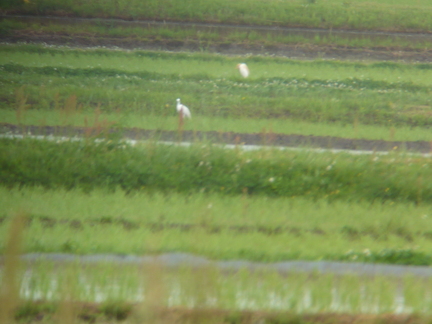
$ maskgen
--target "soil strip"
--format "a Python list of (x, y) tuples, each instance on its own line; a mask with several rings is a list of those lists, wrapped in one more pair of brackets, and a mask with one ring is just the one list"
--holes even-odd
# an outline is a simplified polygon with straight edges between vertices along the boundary
[(432, 143), (428, 141), (393, 141), (343, 138), (328, 136), (319, 136), (292, 134), (269, 133), (250, 133), (222, 132), (210, 131), (206, 132), (200, 131), (183, 131), (181, 137), (177, 131), (150, 130), (134, 128), (110, 129), (103, 129), (83, 127), (19, 125), (0, 123), (0, 134), (9, 135), (32, 135), (55, 136), (65, 136), (69, 137), (76, 136), (84, 137), (119, 138), (137, 140), (148, 140), (178, 142), (207, 142), (221, 144), (244, 145), (253, 145), (275, 147), (310, 148), (314, 148), (330, 150), (341, 150), (379, 152), (405, 152), (429, 154), (432, 150)]
[[(21, 256), (21, 260), (30, 264), (34, 262), (46, 261), (64, 264), (77, 262), (83, 265), (96, 264), (141, 265), (149, 265), (155, 263), (170, 269), (179, 269), (187, 266), (196, 269), (206, 268), (214, 266), (224, 272), (236, 272), (242, 269), (247, 269), (250, 271), (275, 271), (281, 274), (297, 273), (320, 274), (348, 275), (367, 276), (389, 276), (397, 278), (401, 278), (409, 275), (417, 277), (422, 277), (427, 278), (432, 277), (432, 268), (428, 266), (394, 265), (340, 262), (328, 261), (288, 261), (269, 263), (252, 262), (244, 260), (214, 261), (198, 256), (186, 253), (169, 253), (158, 255), (142, 256), (109, 254), (81, 255), (57, 253), (29, 253)], [(5, 257), (0, 256), (0, 265), (4, 265)]]
[[(372, 47), (366, 48), (330, 45), (294, 44), (262, 44), (230, 42), (223, 41), (205, 42), (194, 40), (144, 39), (132, 35), (128, 37), (121, 36), (117, 37), (83, 34), (45, 33), (33, 30), (31, 31), (11, 31), (7, 33), (0, 34), (0, 43), (25, 43), (84, 48), (102, 47), (107, 48), (131, 50), (146, 50), (188, 52), (204, 51), (230, 55), (265, 55), (282, 56), (297, 59), (321, 59), (383, 61), (426, 62), (432, 62), (432, 50), (421, 49), (417, 50), (387, 47)], [(23, 16), (8, 16), (2, 15), (0, 19), (13, 19), (19, 21), (49, 22), (67, 24), (101, 24), (122, 26), (127, 25), (146, 28), (151, 27), (167, 27), (208, 31), (215, 31), (221, 33), (232, 31), (255, 31), (261, 33), (269, 34), (302, 36), (306, 39), (335, 36), (342, 38), (375, 38), (387, 40), (402, 39), (413, 44), (423, 42), (432, 41), (432, 34), (426, 33), (413, 33), (343, 30), (335, 30), (265, 26), (244, 26), (240, 25), (172, 22), (146, 21), (131, 21), (116, 19), (53, 17)]]

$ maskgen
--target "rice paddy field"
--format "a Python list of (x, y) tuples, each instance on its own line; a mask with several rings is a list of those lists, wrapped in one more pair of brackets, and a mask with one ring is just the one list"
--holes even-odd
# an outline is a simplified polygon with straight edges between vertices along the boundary
[(320, 1), (316, 0), (297, 0), (286, 2), (274, 0), (251, 0), (234, 2), (225, 0), (221, 0), (209, 2), (200, 0), (189, 1), (187, 5), (180, 1), (166, 1), (147, 0), (143, 2), (138, 0), (104, 1), (99, 0), (91, 1), (75, 1), (39, 0), (15, 2), (8, 0), (2, 6), (5, 13), (19, 13), (37, 15), (48, 15), (90, 17), (112, 17), (126, 19), (141, 19), (187, 21), (200, 22), (220, 22), (236, 24), (267, 25), (284, 25), (329, 28), (341, 28), (383, 30), (407, 30), (426, 31), (430, 30), (429, 11), (432, 7), (429, 1), (425, 0), (409, 1), (403, 0), (395, 1), (385, 0), (371, 1), (363, 0), (342, 2), (335, 0)]
[[(27, 0), (2, 2), (0, 58), (0, 124), (14, 127), (23, 137), (3, 132), (0, 139), (0, 323), (41, 321), (45, 323), (285, 323), (431, 323), (432, 196), (430, 156), (395, 148), (391, 152), (362, 154), (309, 150), (307, 146), (295, 151), (266, 147), (248, 152), (240, 142), (230, 150), (205, 139), (185, 146), (178, 145), (183, 131), (200, 132), (301, 135), (388, 141), (431, 141), (431, 118), (432, 63), (408, 60), (303, 60), (271, 54), (271, 46), (289, 45), (304, 48), (350, 48), (360, 52), (393, 50), (428, 54), (431, 5), (428, 1), (322, 1), (318, 0), (274, 1), (172, 1), (85, 1)], [(83, 44), (91, 39), (128, 38), (130, 42), (189, 42), (199, 49), (185, 52), (86, 46), (75, 47), (13, 41), (23, 36), (78, 38)], [(384, 37), (366, 36), (304, 36), (249, 30), (200, 29), (199, 24), (247, 26), (257, 28), (314, 28), (383, 33)], [(125, 141), (123, 130), (178, 131), (179, 141), (161, 145), (156, 137)], [(270, 46), (268, 55), (246, 54), (225, 55), (209, 50), (224, 43), (242, 46)], [(25, 126), (58, 126), (62, 136), (33, 137)], [(193, 118), (180, 124), (175, 107), (177, 97), (190, 108)], [(311, 271), (277, 269), (286, 262), (309, 262), (316, 265)], [(67, 17), (69, 22), (18, 19), (15, 15)], [(167, 22), (171, 25), (125, 25), (121, 20)], [(248, 79), (240, 76), (235, 65), (245, 61), (251, 71)], [(386, 35), (393, 32), (422, 34), (423, 40)], [(372, 266), (370, 273), (350, 273), (347, 266)], [(77, 126), (88, 130), (81, 136), (66, 137)], [(344, 271), (323, 271), (328, 264)], [(75, 18), (109, 19), (77, 22)]]
[(2, 70), (1, 109), (2, 121), (12, 123), (56, 125), (84, 125), (93, 121), (97, 112), (98, 118), (121, 127), (133, 127), (172, 130), (178, 129), (174, 106), (177, 96), (192, 109), (194, 122), (186, 124), (185, 129), (201, 131), (219, 131), (260, 132), (264, 129), (279, 133), (298, 133), (308, 135), (327, 135), (343, 137), (359, 137), (372, 139), (429, 140), (430, 110), (431, 64), (335, 62), (323, 61), (298, 61), (282, 58), (258, 57), (251, 56), (246, 60), (252, 72), (249, 80), (240, 79), (235, 68), (237, 62), (245, 58), (220, 56), (215, 54), (193, 54), (156, 52), (64, 49), (27, 46), (4, 45), (0, 49), (3, 53), (0, 59)]

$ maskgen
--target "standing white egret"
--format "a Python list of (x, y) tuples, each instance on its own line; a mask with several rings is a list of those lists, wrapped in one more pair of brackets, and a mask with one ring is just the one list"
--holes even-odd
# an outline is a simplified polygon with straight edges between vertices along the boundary
[(241, 64), (237, 64), (236, 68), (238, 69), (241, 75), (245, 78), (247, 78), (249, 75), (249, 71), (248, 66), (244, 63), (239, 63)]
[(191, 119), (191, 114), (189, 108), (182, 104), (181, 105), (180, 98), (176, 99), (177, 103), (176, 107), (177, 111), (181, 117), (182, 119), (186, 117), (187, 118)]

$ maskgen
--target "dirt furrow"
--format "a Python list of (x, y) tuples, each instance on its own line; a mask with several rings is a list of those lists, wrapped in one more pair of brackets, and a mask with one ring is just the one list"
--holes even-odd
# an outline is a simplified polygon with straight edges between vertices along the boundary
[(375, 152), (402, 151), (417, 153), (432, 153), (432, 143), (428, 141), (393, 141), (345, 138), (329, 136), (319, 136), (292, 134), (268, 133), (250, 133), (222, 132), (210, 131), (206, 132), (200, 131), (185, 131), (180, 134), (176, 131), (151, 130), (134, 128), (110, 129), (103, 129), (83, 127), (43, 126), (27, 125), (28, 126), (0, 123), (0, 134), (16, 135), (20, 134), (37, 135), (72, 136), (120, 138), (140, 140), (145, 140), (195, 142), (208, 142), (221, 144), (252, 145), (317, 148), (326, 149), (368, 151)]
[(117, 37), (80, 33), (69, 34), (61, 33), (48, 33), (35, 30), (29, 31), (12, 31), (0, 34), (0, 43), (31, 43), (84, 48), (93, 47), (103, 47), (129, 50), (133, 49), (171, 51), (201, 51), (212, 52), (229, 55), (246, 55), (246, 54), (283, 56), (298, 59), (321, 59), (387, 61), (432, 62), (432, 50), (417, 50), (386, 47), (370, 47), (366, 48), (329, 45), (319, 45), (308, 44), (307, 40), (317, 37), (362, 38), (387, 40), (402, 39), (410, 43), (417, 43), (432, 41), (432, 33), (415, 33), (345, 30), (331, 30), (312, 28), (302, 28), (267, 26), (257, 26), (187, 22), (131, 21), (116, 19), (57, 17), (20, 16), (8, 16), (2, 15), (0, 19), (13, 19), (18, 21), (66, 24), (93, 24), (113, 26), (133, 26), (145, 28), (152, 27), (168, 27), (182, 29), (190, 29), (223, 33), (238, 31), (252, 31), (266, 35), (270, 34), (302, 36), (306, 43), (288, 44), (242, 43), (217, 40), (210, 42), (196, 40), (145, 39), (131, 35), (130, 37)]

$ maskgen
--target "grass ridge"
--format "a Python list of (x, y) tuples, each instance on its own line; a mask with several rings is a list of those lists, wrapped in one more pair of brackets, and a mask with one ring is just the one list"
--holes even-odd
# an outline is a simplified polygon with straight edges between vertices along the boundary
[[(33, 73), (39, 75), (57, 76), (90, 77), (137, 77), (144, 80), (157, 80), (161, 81), (166, 80), (174, 81), (178, 80), (191, 81), (199, 81), (212, 80), (207, 74), (197, 74), (185, 75), (171, 74), (169, 75), (160, 73), (144, 71), (140, 72), (129, 72), (117, 69), (110, 69), (97, 67), (89, 68), (78, 68), (56, 67), (47, 66), (43, 67), (30, 67), (14, 63), (0, 65), (0, 70), (11, 73), (22, 74), (26, 74)], [(273, 77), (271, 78), (260, 78), (248, 81), (241, 81), (251, 85), (255, 84), (262, 85), (270, 83), (274, 85), (289, 86), (298, 88), (317, 87), (332, 87), (342, 89), (346, 88), (360, 90), (368, 89), (393, 90), (402, 90), (405, 92), (429, 92), (432, 88), (424, 86), (417, 85), (412, 82), (391, 82), (353, 78), (338, 80), (328, 80), (297, 78), (287, 78)], [(217, 80), (218, 86), (223, 88), (231, 87), (234, 85), (227, 80)], [(232, 78), (231, 81), (236, 83), (238, 82), (236, 78)]]
[(91, 141), (54, 143), (29, 139), (21, 140), (1, 139), (0, 144), (0, 181), (7, 186), (21, 185), (42, 186), (48, 188), (62, 187), (70, 189), (78, 187), (88, 191), (100, 187), (115, 188), (119, 187), (129, 192), (135, 190), (155, 190), (183, 192), (220, 192), (226, 194), (240, 194), (245, 191), (251, 194), (274, 196), (304, 196), (312, 198), (347, 199), (375, 201), (399, 201), (425, 203), (432, 201), (432, 184), (420, 180), (432, 177), (432, 171), (428, 166), (426, 158), (415, 158), (392, 156), (383, 157), (347, 156), (341, 155), (293, 152), (266, 151), (243, 153), (207, 146), (196, 145), (191, 148), (171, 147), (150, 144), (141, 148), (133, 148), (120, 142), (110, 141), (96, 144)]

